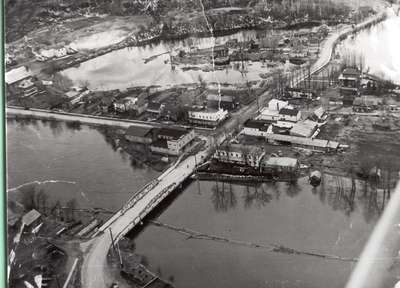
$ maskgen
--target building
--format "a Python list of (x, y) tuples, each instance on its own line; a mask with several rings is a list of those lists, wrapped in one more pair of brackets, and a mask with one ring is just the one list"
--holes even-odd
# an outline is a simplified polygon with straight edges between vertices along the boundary
[(273, 99), (269, 101), (268, 106), (262, 109), (259, 116), (258, 117), (259, 120), (273, 121), (284, 120), (285, 117), (280, 114), (280, 110), (287, 108), (291, 108), (288, 102), (286, 101), (282, 101), (277, 99)]
[(184, 152), (189, 148), (195, 137), (194, 129), (189, 129), (174, 127), (163, 127), (157, 131), (157, 141), (153, 142), (150, 148), (152, 152), (170, 155), (177, 156)]
[(148, 104), (146, 100), (147, 99), (146, 95), (143, 93), (136, 97), (130, 96), (129, 96), (114, 102), (114, 108), (116, 112), (121, 112), (119, 113), (128, 112), (133, 112), (137, 115), (140, 115), (146, 111)]
[(213, 156), (213, 158), (220, 162), (233, 164), (238, 165), (243, 165), (250, 166), (255, 168), (259, 168), (261, 161), (265, 154), (264, 150), (261, 147), (249, 145), (244, 145), (227, 143), (218, 147), (216, 151)]
[(32, 77), (32, 73), (27, 67), (23, 66), (20, 67), (16, 68), (9, 71), (5, 73), (5, 80), (6, 86), (8, 93), (16, 93), (20, 92), (21, 88), (17, 86), (24, 80), (30, 79)]
[(269, 101), (268, 105), (268, 109), (272, 111), (280, 111), (280, 109), (285, 108), (289, 106), (289, 103), (286, 101), (282, 101), (277, 99), (273, 99)]
[(261, 163), (261, 166), (262, 172), (267, 173), (279, 174), (284, 173), (291, 174), (295, 174), (299, 173), (300, 165), (298, 160), (294, 158), (284, 157), (264, 157)]
[(262, 137), (263, 137), (268, 133), (273, 133), (272, 130), (273, 124), (272, 126), (273, 121), (257, 120), (253, 119), (249, 119), (244, 123), (243, 128), (241, 132), (241, 134), (249, 136)]
[(150, 102), (147, 107), (146, 112), (159, 116), (162, 112), (165, 106), (164, 104), (156, 102)]
[(157, 137), (155, 129), (149, 126), (148, 127), (140, 126), (131, 126), (126, 130), (125, 137), (126, 139), (131, 142), (146, 144), (150, 144), (157, 140)]
[(321, 123), (326, 121), (328, 117), (328, 115), (324, 108), (323, 107), (319, 107), (314, 111), (312, 115), (309, 116), (309, 119), (316, 122)]
[(238, 105), (238, 104), (233, 96), (226, 95), (222, 95), (220, 96), (216, 94), (208, 94), (207, 97), (207, 106), (209, 109), (213, 109), (217, 110), (221, 108), (222, 109), (227, 111), (231, 111), (236, 109)]
[(339, 143), (335, 141), (326, 140), (301, 137), (288, 135), (272, 134), (266, 134), (265, 138), (266, 138), (267, 142), (278, 142), (287, 143), (299, 148), (307, 149), (318, 152), (333, 152), (339, 150)]
[(339, 80), (340, 92), (343, 98), (343, 104), (346, 105), (352, 105), (352, 103), (355, 97), (359, 96), (359, 90), (360, 84), (361, 74), (357, 69), (353, 68), (346, 68), (339, 77), (338, 80)]
[(310, 138), (311, 137), (315, 137), (318, 133), (319, 132), (318, 128), (318, 123), (310, 120), (306, 120), (301, 122), (295, 123), (290, 131), (290, 135), (294, 136)]
[(23, 97), (30, 97), (34, 96), (38, 94), (38, 89), (32, 81), (32, 78), (28, 78), (23, 80), (22, 80), (18, 86), (23, 92)]
[(216, 127), (223, 121), (228, 118), (229, 114), (227, 110), (219, 109), (221, 110), (217, 110), (209, 111), (211, 110), (190, 111), (188, 112), (189, 120), (190, 123), (197, 125), (209, 127)]
[(298, 122), (301, 118), (301, 111), (297, 109), (293, 108), (294, 109), (287, 108), (283, 108), (279, 110), (279, 116), (280, 116), (279, 120), (284, 121), (294, 122)]
[(41, 216), (41, 215), (37, 210), (33, 209), (32, 209), (22, 217), (22, 223), (27, 227), (33, 226), (39, 222), (40, 222)]

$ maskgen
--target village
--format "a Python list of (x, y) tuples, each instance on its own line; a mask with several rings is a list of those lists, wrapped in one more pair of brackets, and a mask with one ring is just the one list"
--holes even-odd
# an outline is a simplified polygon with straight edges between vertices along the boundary
[[(314, 193), (323, 184), (325, 175), (348, 178), (355, 187), (356, 180), (368, 183), (377, 191), (384, 191), (383, 208), (400, 176), (400, 155), (397, 150), (400, 139), (400, 84), (369, 72), (362, 57), (340, 49), (340, 43), (349, 38), (353, 39), (357, 33), (385, 20), (387, 16), (365, 5), (357, 9), (339, 8), (333, 4), (332, 15), (304, 15), (302, 8), (298, 8), (300, 16), (295, 19), (278, 14), (282, 6), (228, 9), (220, 8), (205, 9), (213, 27), (189, 7), (181, 8), (188, 14), (181, 18), (171, 12), (168, 16), (140, 15), (143, 26), (133, 28), (122, 38), (86, 50), (67, 41), (61, 45), (44, 45), (34, 30), (30, 36), (14, 42), (7, 51), (5, 79), (7, 118), (19, 121), (40, 120), (44, 123), (66, 122), (69, 129), (79, 131), (85, 124), (99, 131), (116, 152), (126, 153), (135, 164), (157, 171), (158, 176), (140, 189), (140, 193), (150, 191), (160, 183), (163, 175), (179, 165), (190, 171), (177, 190), (183, 190), (188, 181), (203, 180), (230, 183), (286, 183), (293, 186), (304, 177)], [(119, 213), (124, 217), (126, 204), (117, 212), (97, 207), (82, 210), (74, 199), (64, 204), (50, 202), (47, 195), (34, 184), (21, 187), (10, 199), (8, 213), (10, 269), (8, 277), (16, 287), (67, 287), (84, 287), (80, 273), (88, 253), (79, 245), (106, 233), (112, 240), (112, 248), (107, 252), (106, 260), (115, 281), (109, 287), (119, 287), (117, 283), (127, 281), (131, 287), (175, 287), (173, 277), (162, 276), (148, 268), (148, 260), (137, 253), (133, 238), (122, 237), (115, 242), (112, 230), (98, 231)], [(187, 83), (140, 85), (134, 82), (121, 89), (105, 89), (83, 80), (78, 83), (69, 78), (65, 71), (112, 52), (167, 41), (177, 41), (189, 37), (210, 37), (209, 45), (183, 45), (140, 59), (141, 65), (151, 65), (156, 61), (168, 68), (168, 72), (200, 73)], [(217, 41), (218, 36), (233, 34), (244, 29), (257, 30), (252, 39), (223, 38), (225, 42)], [(62, 3), (62, 13), (52, 9), (45, 10), (56, 19), (67, 19), (74, 8)], [(209, 76), (218, 73), (229, 75), (233, 72), (241, 75), (241, 81), (223, 82)], [(67, 21), (58, 26), (60, 36), (68, 25)], [(84, 5), (77, 10), (79, 15), (87, 12)], [(126, 6), (121, 14), (138, 8)], [(134, 194), (126, 203), (138, 201)], [(93, 23), (101, 23), (97, 13)], [(192, 157), (195, 162), (192, 173), (190, 163)], [(337, 40), (329, 42), (336, 35), (341, 35)], [(319, 63), (324, 56), (327, 63)]]

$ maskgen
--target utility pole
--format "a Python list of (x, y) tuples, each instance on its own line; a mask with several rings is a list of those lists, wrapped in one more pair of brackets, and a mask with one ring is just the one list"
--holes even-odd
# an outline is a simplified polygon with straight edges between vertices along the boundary
[(109, 228), (110, 235), (111, 239), (114, 252), (115, 252), (116, 249), (114, 239), (113, 237), (111, 228)]

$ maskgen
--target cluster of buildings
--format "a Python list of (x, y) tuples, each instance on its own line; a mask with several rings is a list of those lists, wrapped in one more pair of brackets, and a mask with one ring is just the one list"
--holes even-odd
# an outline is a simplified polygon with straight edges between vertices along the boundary
[(265, 108), (261, 110), (260, 115), (254, 119), (247, 120), (244, 124), (241, 134), (244, 135), (263, 138), (268, 142), (273, 142), (288, 143), (294, 146), (321, 152), (330, 152), (339, 148), (339, 143), (334, 141), (324, 140), (316, 138), (320, 131), (320, 127), (326, 123), (327, 115), (326, 111), (321, 107), (317, 109), (306, 119), (302, 119), (302, 115), (301, 111), (289, 105), (288, 102), (275, 99), (272, 99)]
[(127, 130), (125, 134), (125, 139), (133, 143), (140, 143), (150, 147), (150, 151), (154, 153), (174, 156), (178, 156), (189, 149), (195, 138), (195, 134), (193, 129), (189, 129), (177, 127), (163, 127), (159, 128), (148, 126), (130, 126)]
[(22, 66), (11, 70), (5, 73), (5, 81), (7, 90), (9, 95), (13, 94), (14, 95), (18, 95), (24, 98), (32, 97), (38, 94), (39, 90), (36, 85), (33, 79), (33, 75), (31, 70), (24, 66)]
[(299, 162), (296, 158), (283, 157), (279, 157), (275, 155), (267, 155), (262, 147), (251, 145), (243, 145), (239, 144), (225, 143), (218, 147), (213, 156), (213, 159), (222, 163), (238, 166), (250, 167), (262, 175), (263, 174), (289, 174), (294, 175), (298, 173), (300, 166)]

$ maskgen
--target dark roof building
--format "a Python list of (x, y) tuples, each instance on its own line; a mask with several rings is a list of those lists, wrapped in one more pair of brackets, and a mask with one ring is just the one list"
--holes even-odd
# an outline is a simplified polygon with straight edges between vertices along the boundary
[(279, 114), (283, 115), (292, 116), (297, 116), (299, 112), (299, 110), (295, 109), (282, 108), (281, 110), (280, 108)]
[(159, 138), (163, 138), (169, 140), (176, 140), (180, 138), (188, 133), (188, 130), (184, 128), (176, 127), (162, 127), (158, 132), (158, 134)]
[(139, 143), (148, 144), (152, 143), (155, 139), (156, 137), (155, 132), (153, 128), (149, 126), (148, 127), (140, 126), (130, 126), (127, 130), (125, 134), (125, 138), (130, 141)]
[(257, 129), (259, 130), (263, 130), (267, 131), (270, 125), (276, 122), (277, 121), (259, 120), (253, 119), (249, 119), (244, 123), (244, 127)]

